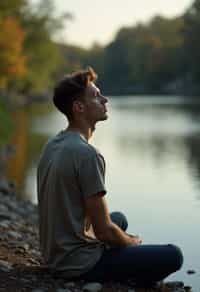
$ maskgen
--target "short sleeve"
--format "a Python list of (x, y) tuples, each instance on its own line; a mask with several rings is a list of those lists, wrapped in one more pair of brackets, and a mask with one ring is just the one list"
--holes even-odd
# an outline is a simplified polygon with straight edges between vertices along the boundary
[(83, 158), (81, 162), (79, 167), (78, 176), (79, 185), (82, 193), (84, 197), (85, 197), (96, 194), (100, 192), (102, 192), (106, 195), (105, 180), (105, 162), (103, 156), (95, 152), (91, 152), (88, 156)]

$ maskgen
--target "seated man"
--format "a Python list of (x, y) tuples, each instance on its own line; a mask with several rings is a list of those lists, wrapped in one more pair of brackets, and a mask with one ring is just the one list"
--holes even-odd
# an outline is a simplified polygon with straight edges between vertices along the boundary
[(67, 278), (85, 279), (89, 281), (125, 280), (132, 279), (137, 283), (150, 283), (158, 281), (181, 268), (183, 260), (182, 254), (179, 248), (173, 245), (143, 245), (141, 239), (134, 235), (130, 235), (125, 232), (128, 224), (124, 215), (119, 212), (109, 213), (105, 197), (106, 191), (104, 182), (105, 174), (105, 161), (102, 155), (88, 142), (94, 132), (96, 123), (108, 119), (106, 104), (108, 100), (95, 84), (96, 78), (95, 72), (90, 68), (65, 77), (55, 88), (53, 101), (58, 110), (68, 118), (68, 126), (54, 137), (50, 139), (43, 150), (39, 163), (37, 177), (40, 226), (40, 244), (43, 257), (50, 269), (60, 272), (64, 272)]

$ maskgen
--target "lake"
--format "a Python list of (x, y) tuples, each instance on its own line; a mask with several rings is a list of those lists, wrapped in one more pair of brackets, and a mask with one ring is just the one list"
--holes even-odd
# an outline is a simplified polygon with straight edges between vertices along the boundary
[[(132, 97), (128, 96), (121, 98), (110, 98), (108, 107), (109, 113), (109, 120), (97, 124), (95, 132), (91, 141), (101, 152), (104, 156), (106, 161), (106, 173), (107, 199), (110, 211), (119, 210), (125, 213), (129, 222), (129, 233), (138, 234), (142, 238), (144, 243), (174, 243), (182, 248), (185, 260), (182, 270), (169, 278), (169, 280), (180, 280), (193, 287), (193, 291), (200, 291), (200, 234), (199, 230), (200, 218), (200, 101), (185, 99), (178, 97)], [(16, 146), (16, 155), (9, 161), (8, 172), (10, 178), (14, 179), (23, 197), (37, 204), (36, 187), (36, 168), (40, 151), (47, 139), (66, 127), (65, 117), (53, 109), (39, 113), (21, 110), (14, 115), (17, 126), (16, 132), (13, 138), (13, 142)], [(195, 270), (196, 274), (188, 275), (186, 270)]]

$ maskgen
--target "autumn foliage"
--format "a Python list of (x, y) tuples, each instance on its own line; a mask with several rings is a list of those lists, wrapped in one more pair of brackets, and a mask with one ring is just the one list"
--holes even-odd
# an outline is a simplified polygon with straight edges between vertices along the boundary
[(7, 97), (12, 93), (16, 96), (21, 95), (27, 96), (33, 93), (38, 93), (48, 88), (54, 76), (60, 61), (60, 56), (58, 52), (57, 44), (51, 39), (56, 30), (61, 27), (62, 18), (58, 17), (54, 17), (53, 0), (40, 0), (35, 4), (28, 0), (4, 0), (0, 2), (0, 46), (0, 99), (2, 90)]
[(5, 19), (1, 19), (0, 22), (1, 31), (0, 38), (0, 65), (1, 63), (0, 72), (0, 87), (6, 87), (11, 79), (23, 77), (26, 73), (26, 57), (23, 53), (23, 44), (25, 36), (25, 33), (18, 22), (14, 17), (6, 17)]

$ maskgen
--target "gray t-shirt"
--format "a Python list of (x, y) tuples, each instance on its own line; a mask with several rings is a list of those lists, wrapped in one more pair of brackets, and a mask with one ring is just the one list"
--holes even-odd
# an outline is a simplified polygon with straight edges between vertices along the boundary
[(105, 163), (102, 155), (82, 137), (79, 133), (71, 131), (62, 131), (47, 143), (41, 155), (38, 167), (37, 178), (39, 213), (40, 246), (45, 262), (50, 268), (62, 271), (66, 271), (67, 276), (71, 277), (78, 276), (88, 271), (95, 265), (102, 255), (105, 245), (96, 238), (84, 208), (84, 198), (101, 192), (106, 193), (105, 184)]

